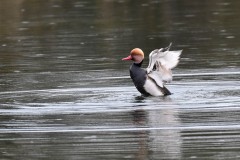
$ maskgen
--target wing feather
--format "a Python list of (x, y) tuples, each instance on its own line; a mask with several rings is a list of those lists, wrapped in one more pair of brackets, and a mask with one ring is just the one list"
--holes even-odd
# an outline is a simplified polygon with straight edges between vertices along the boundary
[(158, 84), (158, 85), (162, 87), (164, 82), (171, 82), (172, 78), (172, 74), (171, 69), (172, 69), (177, 66), (178, 62), (179, 64), (179, 59), (182, 52), (182, 50), (173, 51), (169, 51), (169, 50), (171, 46), (171, 42), (169, 46), (165, 48), (157, 49), (153, 50), (149, 55), (149, 64), (146, 70), (147, 70), (148, 75), (155, 80)]
[(157, 62), (158, 60), (161, 64), (163, 66), (168, 69), (172, 69), (172, 68), (176, 67), (179, 62), (179, 60), (182, 50), (178, 50), (180, 51), (173, 51), (159, 52), (156, 60)]

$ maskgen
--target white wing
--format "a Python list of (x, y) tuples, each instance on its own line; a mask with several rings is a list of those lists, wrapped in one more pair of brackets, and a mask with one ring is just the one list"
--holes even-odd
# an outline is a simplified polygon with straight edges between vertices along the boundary
[[(149, 54), (149, 64), (146, 70), (147, 70), (148, 75), (152, 78), (154, 78), (157, 83), (160, 83), (157, 85), (161, 86), (163, 85), (163, 81), (164, 82), (171, 82), (172, 78), (172, 74), (171, 69), (177, 66), (182, 50), (174, 51), (169, 51), (171, 44), (166, 48), (156, 49)], [(161, 84), (162, 84), (162, 85), (158, 85)], [(160, 81), (161, 79), (161, 83)], [(159, 78), (156, 78), (157, 77)]]

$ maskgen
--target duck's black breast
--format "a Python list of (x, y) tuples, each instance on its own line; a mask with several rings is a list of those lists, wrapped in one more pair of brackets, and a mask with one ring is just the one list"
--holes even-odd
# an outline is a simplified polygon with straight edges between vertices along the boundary
[(143, 94), (149, 96), (147, 95), (151, 95), (149, 93), (145, 91), (144, 87), (145, 81), (146, 83), (147, 75), (146, 70), (145, 70), (141, 68), (142, 62), (141, 63), (137, 64), (139, 63), (133, 63), (130, 68), (130, 76), (133, 81), (134, 84), (138, 91)]

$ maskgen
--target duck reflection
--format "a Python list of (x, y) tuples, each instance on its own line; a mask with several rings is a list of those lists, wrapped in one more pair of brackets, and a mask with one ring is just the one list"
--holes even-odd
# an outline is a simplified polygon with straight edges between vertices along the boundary
[(136, 152), (138, 159), (144, 159), (151, 158), (156, 159), (160, 158), (167, 159), (178, 159), (181, 155), (181, 146), (182, 142), (180, 134), (180, 131), (177, 126), (179, 126), (178, 115), (177, 111), (167, 99), (166, 103), (170, 104), (160, 108), (156, 107), (152, 107), (152, 109), (140, 109), (133, 111), (132, 116), (133, 114), (133, 122), (137, 128), (142, 128), (144, 129), (138, 132), (139, 140), (139, 150), (140, 151)]
[[(136, 159), (141, 160), (149, 159), (149, 156), (151, 151), (148, 146), (149, 132), (148, 130), (142, 130), (140, 131), (139, 131), (137, 135), (138, 135), (139, 140), (138, 145), (139, 147), (137, 152), (136, 150), (136, 156), (135, 154)], [(140, 109), (132, 112), (133, 118), (133, 123), (137, 126), (135, 127), (140, 127), (147, 126), (147, 112), (145, 110), (141, 109)]]

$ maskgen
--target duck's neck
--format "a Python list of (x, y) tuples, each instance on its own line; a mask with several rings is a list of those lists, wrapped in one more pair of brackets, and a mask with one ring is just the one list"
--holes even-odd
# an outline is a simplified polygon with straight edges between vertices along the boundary
[(142, 61), (138, 63), (139, 62), (134, 62), (134, 66), (135, 65), (139, 67), (141, 67), (143, 62), (143, 59)]

